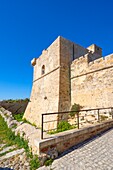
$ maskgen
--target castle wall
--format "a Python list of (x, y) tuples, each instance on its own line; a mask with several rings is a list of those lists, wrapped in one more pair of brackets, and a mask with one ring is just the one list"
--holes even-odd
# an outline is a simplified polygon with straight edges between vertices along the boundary
[(113, 106), (113, 54), (110, 55), (105, 57), (106, 58), (102, 58), (92, 61), (94, 62), (89, 62), (89, 59), (91, 54), (88, 54), (76, 60), (74, 60), (71, 66), (71, 104), (78, 103), (86, 108), (109, 107)]

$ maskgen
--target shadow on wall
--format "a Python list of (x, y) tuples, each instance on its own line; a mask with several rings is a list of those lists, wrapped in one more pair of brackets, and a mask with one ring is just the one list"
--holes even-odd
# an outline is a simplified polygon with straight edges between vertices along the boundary
[(14, 114), (22, 113), (26, 111), (25, 110), (29, 101), (29, 100), (27, 97), (26, 99), (14, 100), (9, 99), (11, 100), (4, 100), (0, 102), (0, 106), (1, 106)]

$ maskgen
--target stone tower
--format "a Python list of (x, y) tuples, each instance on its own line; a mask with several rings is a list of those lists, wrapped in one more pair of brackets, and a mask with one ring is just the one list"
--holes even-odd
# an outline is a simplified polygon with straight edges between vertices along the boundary
[(86, 49), (64, 38), (59, 36), (47, 49), (43, 50), (41, 56), (38, 58), (33, 59), (31, 62), (34, 68), (34, 74), (32, 90), (31, 94), (30, 101), (25, 112), (24, 117), (25, 118), (32, 123), (34, 123), (38, 126), (40, 127), (41, 125), (41, 114), (43, 113), (47, 113), (63, 111), (69, 110), (71, 105), (71, 86), (70, 79), (71, 75), (70, 66), (71, 62), (79, 57), (88, 53), (88, 49)]

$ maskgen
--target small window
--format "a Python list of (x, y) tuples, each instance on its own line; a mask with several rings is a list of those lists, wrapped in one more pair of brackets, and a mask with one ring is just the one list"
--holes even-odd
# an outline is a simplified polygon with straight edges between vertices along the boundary
[(45, 74), (45, 65), (43, 65), (42, 68), (41, 73), (42, 75)]

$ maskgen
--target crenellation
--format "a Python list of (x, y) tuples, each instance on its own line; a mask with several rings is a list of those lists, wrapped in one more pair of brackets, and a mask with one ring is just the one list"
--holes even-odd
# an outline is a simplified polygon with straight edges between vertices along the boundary
[(47, 55), (48, 51), (48, 49), (44, 49), (42, 52), (42, 55)]
[(100, 58), (95, 60), (94, 59), (94, 63), (100, 63), (104, 61), (103, 57)]

